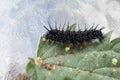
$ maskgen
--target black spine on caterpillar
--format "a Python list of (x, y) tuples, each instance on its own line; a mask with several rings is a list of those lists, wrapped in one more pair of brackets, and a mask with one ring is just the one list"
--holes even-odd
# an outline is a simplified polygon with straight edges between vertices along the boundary
[(45, 25), (44, 28), (48, 31), (45, 36), (46, 40), (52, 41), (55, 42), (60, 42), (66, 44), (74, 44), (72, 45), (77, 44), (82, 44), (84, 42), (88, 42), (94, 39), (98, 39), (101, 43), (102, 42), (104, 38), (103, 34), (101, 30), (105, 28), (103, 28), (97, 29), (98, 25), (94, 28), (93, 29), (94, 25), (89, 29), (88, 30), (86, 29), (83, 31), (78, 30), (80, 31), (74, 31), (66, 30), (65, 32), (64, 27), (65, 27), (64, 25), (62, 30), (60, 30), (56, 28), (57, 29), (52, 29), (51, 25), (49, 23), (49, 28), (51, 29), (48, 29)]

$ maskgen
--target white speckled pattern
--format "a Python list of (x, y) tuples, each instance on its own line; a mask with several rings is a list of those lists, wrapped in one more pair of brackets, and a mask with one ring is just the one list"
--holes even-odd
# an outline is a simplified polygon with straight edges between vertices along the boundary
[(47, 25), (47, 21), (49, 21), (53, 26), (55, 21), (57, 21), (58, 25), (61, 24), (59, 23), (64, 24), (64, 22), (74, 23), (75, 21), (82, 28), (84, 28), (85, 23), (90, 27), (93, 23), (101, 25), (98, 27), (105, 26), (104, 33), (108, 32), (109, 31), (113, 29), (114, 33), (111, 38), (114, 38), (118, 36), (120, 36), (120, 9), (120, 0), (2, 0), (0, 3), (0, 80), (6, 80), (6, 75), (9, 74), (9, 76), (13, 76), (20, 72), (23, 72), (28, 59), (28, 57), (35, 57), (36, 52), (39, 39), (41, 34), (45, 33), (45, 28), (44, 30), (43, 25)]

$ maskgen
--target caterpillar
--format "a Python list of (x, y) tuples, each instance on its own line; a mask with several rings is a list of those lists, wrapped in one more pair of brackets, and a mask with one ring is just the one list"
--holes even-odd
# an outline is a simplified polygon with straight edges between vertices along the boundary
[(64, 30), (65, 24), (62, 29), (62, 30), (57, 28), (57, 26), (54, 30), (48, 22), (49, 26), (50, 29), (48, 29), (45, 25), (44, 27), (47, 31), (47, 33), (45, 35), (45, 39), (51, 41), (53, 41), (55, 44), (55, 42), (59, 42), (65, 44), (74, 44), (72, 45), (82, 44), (84, 42), (89, 42), (95, 39), (98, 39), (101, 43), (104, 39), (104, 36), (102, 32), (102, 30), (105, 28), (103, 27), (99, 29), (96, 28), (100, 25), (98, 25), (94, 26), (93, 24), (91, 28), (90, 26), (90, 29), (86, 29), (83, 31), (80, 30), (76, 31)]

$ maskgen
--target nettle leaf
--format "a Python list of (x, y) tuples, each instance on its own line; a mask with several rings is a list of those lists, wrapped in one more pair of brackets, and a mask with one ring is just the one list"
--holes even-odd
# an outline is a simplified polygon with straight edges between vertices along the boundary
[(26, 68), (26, 72), (27, 74), (31, 74), (35, 71), (35, 67), (34, 60), (33, 58), (29, 58), (29, 62), (27, 64)]
[(67, 30), (74, 31), (76, 27), (76, 23), (75, 23), (71, 25), (68, 24), (65, 30)]
[(120, 43), (116, 44), (113, 48), (114, 51), (120, 53)]
[(39, 42), (37, 53), (37, 57), (43, 55), (41, 54), (44, 46), (44, 40), (43, 42), (44, 34), (40, 39), (40, 44)]
[(74, 31), (76, 27), (76, 23), (75, 23), (73, 24), (69, 27), (70, 32), (71, 31)]
[(112, 31), (108, 32), (106, 35), (105, 33), (105, 37), (104, 42), (109, 43), (110, 42), (111, 34), (112, 36)]
[[(32, 59), (30, 59), (30, 61), (27, 66), (27, 71), (28, 73), (31, 68), (28, 67), (35, 65), (34, 66), (34, 72), (32, 76), (32, 79), (35, 80), (120, 80), (120, 75), (119, 77), (120, 71), (120, 39), (118, 39), (112, 40), (110, 43), (111, 32), (110, 32), (106, 34), (105, 37), (104, 41), (101, 43), (98, 41), (93, 41), (95, 42), (91, 45), (87, 45), (81, 49), (79, 45), (78, 48), (74, 48), (72, 45), (70, 51), (66, 52), (65, 49), (65, 45), (64, 45), (60, 43), (55, 43), (46, 41), (42, 41), (43, 36), (41, 37), (40, 42), (38, 47), (37, 56), (38, 57), (42, 58), (42, 60), (48, 64), (54, 64), (55, 68), (54, 70), (50, 70), (46, 68), (43, 66), (38, 66), (33, 63), (35, 61)], [(112, 60), (114, 57), (117, 61), (116, 65), (114, 65), (112, 64)], [(58, 64), (58, 62), (61, 62), (61, 64)], [(75, 25), (74, 23), (73, 26)]]

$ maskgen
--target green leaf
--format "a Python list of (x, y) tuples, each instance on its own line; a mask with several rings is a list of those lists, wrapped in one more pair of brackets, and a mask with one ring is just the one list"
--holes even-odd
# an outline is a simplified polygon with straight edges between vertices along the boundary
[(102, 51), (111, 50), (112, 48), (110, 43), (102, 43), (104, 44), (100, 44), (97, 48), (97, 51)]
[(27, 74), (31, 74), (35, 71), (35, 67), (34, 60), (33, 58), (29, 58), (30, 61), (28, 62), (26, 68), (26, 72)]
[(105, 37), (104, 41), (105, 43), (109, 43), (111, 38), (112, 32), (111, 30), (110, 33), (109, 31), (106, 35), (105, 33)]
[(40, 69), (37, 65), (35, 69), (36, 69), (36, 72), (34, 74), (34, 80), (46, 80), (45, 77), (45, 75), (41, 69), (41, 67)]
[(114, 51), (120, 53), (120, 42), (114, 46), (113, 49)]
[[(38, 48), (37, 57), (40, 56), (44, 62), (48, 63), (46, 64), (51, 64), (55, 65), (55, 70), (49, 70), (45, 67), (47, 66), (36, 66), (33, 62), (35, 61), (32, 59), (29, 60), (27, 67), (28, 69), (25, 71), (30, 72), (33, 70), (33, 72), (32, 79), (35, 80), (119, 80), (120, 78), (119, 73), (120, 75), (120, 40), (118, 39), (114, 40), (110, 42), (111, 32), (110, 32), (106, 34), (105, 37), (104, 41), (101, 43), (98, 41), (93, 41), (95, 42), (91, 45), (83, 46), (83, 47), (81, 50), (79, 45), (78, 48), (74, 48), (72, 44), (70, 50), (71, 51), (66, 52), (65, 49), (65, 45), (64, 45), (60, 43), (54, 43), (40, 40), (40, 43)], [(115, 65), (112, 64), (112, 59), (115, 58), (118, 60), (117, 64)], [(116, 73), (113, 72), (113, 68), (117, 69), (116, 70)], [(58, 65), (58, 62), (61, 62), (61, 65)], [(35, 67), (32, 68), (30, 67), (31, 65)], [(71, 30), (72, 30), (72, 28), (68, 28)], [(71, 26), (75, 26), (75, 23), (74, 25)], [(73, 30), (75, 30), (74, 28)]]
[(38, 75), (36, 71), (37, 70), (35, 70), (32, 76), (32, 80), (38, 80), (37, 75)]
[(112, 39), (111, 44), (112, 50), (116, 51), (114, 52), (119, 52), (120, 54), (120, 38), (117, 38), (113, 40)]
[(72, 24), (69, 29), (71, 31), (75, 31), (76, 26), (76, 22), (75, 24)]
[[(119, 77), (120, 72), (120, 68), (116, 68), (116, 72), (117, 70), (116, 74), (113, 74), (111, 70), (111, 68), (107, 67), (104, 68), (96, 69), (95, 72), (96, 73), (102, 76), (107, 76), (111, 78), (112, 77), (117, 80), (118, 79), (120, 79), (120, 75)], [(109, 72), (111, 73), (108, 73)]]
[(111, 46), (115, 46), (116, 44), (120, 43), (120, 38), (117, 38), (111, 41)]
[(69, 24), (66, 28), (66, 30), (73, 31), (75, 31), (76, 25), (76, 23), (72, 24), (70, 27)]
[(43, 53), (42, 52), (45, 42), (43, 40), (44, 36), (45, 35), (41, 36), (39, 46), (38, 44), (37, 56), (37, 57), (42, 55)]

